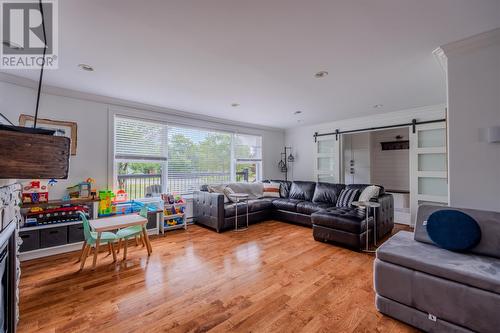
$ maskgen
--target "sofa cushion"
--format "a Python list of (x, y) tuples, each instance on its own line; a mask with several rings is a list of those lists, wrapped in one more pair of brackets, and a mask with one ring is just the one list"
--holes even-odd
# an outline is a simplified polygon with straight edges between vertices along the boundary
[[(478, 223), (481, 230), (481, 239), (478, 245), (469, 250), (473, 253), (485, 255), (500, 259), (500, 239), (498, 235), (500, 235), (500, 212), (484, 211), (480, 210), (459, 208), (450, 207), (446, 207), (446, 209), (452, 209), (460, 211), (469, 215)], [(423, 224), (433, 212), (444, 209), (440, 206), (430, 205), (421, 205), (418, 210), (414, 238), (415, 240), (431, 244), (435, 244), (428, 235), (426, 225)]]
[(500, 259), (480, 255), (459, 253), (446, 250), (433, 245), (415, 241), (411, 232), (400, 231), (380, 246), (377, 250), (377, 258), (383, 261), (402, 266), (453, 281), (500, 294)]
[(263, 183), (279, 183), (280, 185), (280, 197), (283, 198), (288, 198), (289, 196), (289, 192), (291, 187), (291, 183), (290, 181), (278, 180), (264, 180)]
[[(355, 208), (347, 207), (331, 208), (319, 211), (311, 214), (312, 224), (352, 233), (360, 234), (366, 231), (365, 221), (365, 216), (364, 212), (360, 211)], [(370, 229), (373, 225), (373, 218), (369, 217), (369, 223)]]
[(266, 197), (272, 197), (279, 198), (280, 196), (280, 189), (281, 185), (278, 183), (264, 183), (263, 188), (263, 196)]
[(295, 199), (308, 201), (312, 201), (312, 200), (314, 193), (316, 184), (315, 182), (303, 181), (294, 181), (292, 183), (289, 195), (290, 200), (291, 199)]
[(427, 222), (427, 229), (429, 236), (435, 244), (442, 248), (453, 251), (465, 251), (477, 245), (481, 238), (481, 231), (479, 226), (473, 218), (462, 212), (455, 210), (444, 209), (432, 213)]
[(330, 208), (331, 207), (335, 205), (328, 203), (317, 203), (306, 201), (297, 204), (296, 209), (297, 213), (305, 214), (309, 215), (313, 213), (322, 209)]
[(329, 203), (335, 205), (339, 196), (341, 191), (345, 188), (345, 184), (340, 184), (324, 183), (318, 182), (316, 185), (312, 201), (316, 203)]
[[(249, 213), (265, 210), (272, 209), (273, 205), (271, 200), (263, 199), (254, 199), (252, 200), (248, 200), (248, 209)], [(230, 217), (235, 216), (235, 211), (236, 203), (229, 203), (224, 205), (224, 212), (225, 217)], [(238, 205), (238, 215), (245, 215), (247, 207), (246, 206), (246, 202), (239, 202)]]
[(294, 212), (296, 212), (296, 205), (304, 200), (291, 199), (287, 199), (281, 198), (280, 199), (276, 199), (272, 201), (272, 203), (275, 209), (284, 210)]
[(336, 207), (350, 207), (355, 200), (359, 197), (359, 190), (355, 189), (347, 189), (347, 188), (342, 190), (337, 200)]
[(261, 183), (246, 183), (242, 182), (240, 183), (229, 183), (228, 182), (227, 187), (231, 188), (235, 193), (244, 193), (249, 195), (249, 199), (254, 199), (261, 198), (263, 195), (263, 184)]

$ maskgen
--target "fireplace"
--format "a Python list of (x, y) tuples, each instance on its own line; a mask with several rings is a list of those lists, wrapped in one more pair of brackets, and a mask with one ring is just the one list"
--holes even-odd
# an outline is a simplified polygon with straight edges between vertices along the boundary
[(5, 182), (0, 184), (0, 202), (0, 333), (15, 333), (18, 319), (18, 288), (20, 273), (19, 261), (17, 256), (19, 240), (17, 233), (17, 226), (21, 218), (19, 209), (21, 185), (15, 183), (7, 185)]

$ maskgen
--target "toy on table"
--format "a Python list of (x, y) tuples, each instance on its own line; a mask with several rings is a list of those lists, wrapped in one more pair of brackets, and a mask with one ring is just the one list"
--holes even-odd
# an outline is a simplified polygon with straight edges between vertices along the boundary
[(115, 213), (116, 213), (116, 206), (113, 205), (112, 202), (114, 195), (113, 191), (109, 190), (102, 190), (98, 192), (100, 201), (99, 204), (99, 211), (98, 209), (99, 216), (104, 216), (111, 215)]
[(91, 183), (89, 182), (81, 182), (73, 186), (68, 187), (67, 190), (70, 197), (71, 198), (88, 198), (90, 197), (91, 189)]
[(114, 202), (123, 202), (128, 201), (128, 195), (126, 191), (122, 189), (121, 189), (116, 192), (115, 197), (113, 201)]
[(48, 202), (48, 186), (47, 181), (39, 180), (33, 180), (23, 184), (22, 197), (22, 203), (41, 203)]

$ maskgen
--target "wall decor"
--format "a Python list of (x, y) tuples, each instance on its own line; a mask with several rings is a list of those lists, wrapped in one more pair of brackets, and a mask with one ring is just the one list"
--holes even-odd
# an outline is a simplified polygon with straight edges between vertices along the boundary
[[(71, 142), (71, 155), (76, 155), (77, 149), (77, 122), (61, 121), (46, 119), (37, 119), (37, 128), (47, 129), (56, 131), (54, 135), (57, 136), (61, 136), (70, 138)], [(34, 123), (34, 117), (30, 115), (21, 114), (19, 118), (19, 126), (32, 127)]]

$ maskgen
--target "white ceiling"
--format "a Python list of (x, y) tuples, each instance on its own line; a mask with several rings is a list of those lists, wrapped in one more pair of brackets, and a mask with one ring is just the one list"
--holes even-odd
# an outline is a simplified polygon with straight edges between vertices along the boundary
[[(46, 71), (45, 84), (211, 116), (282, 128), (306, 124), (336, 120), (446, 102), (444, 76), (431, 52), (438, 46), (500, 26), (500, 0), (324, 0), (213, 0), (209, 1), (113, 0), (60, 0), (59, 5), (59, 70)], [(38, 71), (10, 71), (6, 73), (37, 79)], [(76, 67), (80, 62), (95, 66), (95, 73), (83, 72)], [(325, 70), (331, 74), (323, 79), (314, 79), (314, 72)], [(291, 115), (297, 110), (304, 111), (300, 116)], [(383, 104), (383, 108), (373, 109), (374, 104)], [(230, 106), (232, 102), (241, 104), (236, 108)]]

